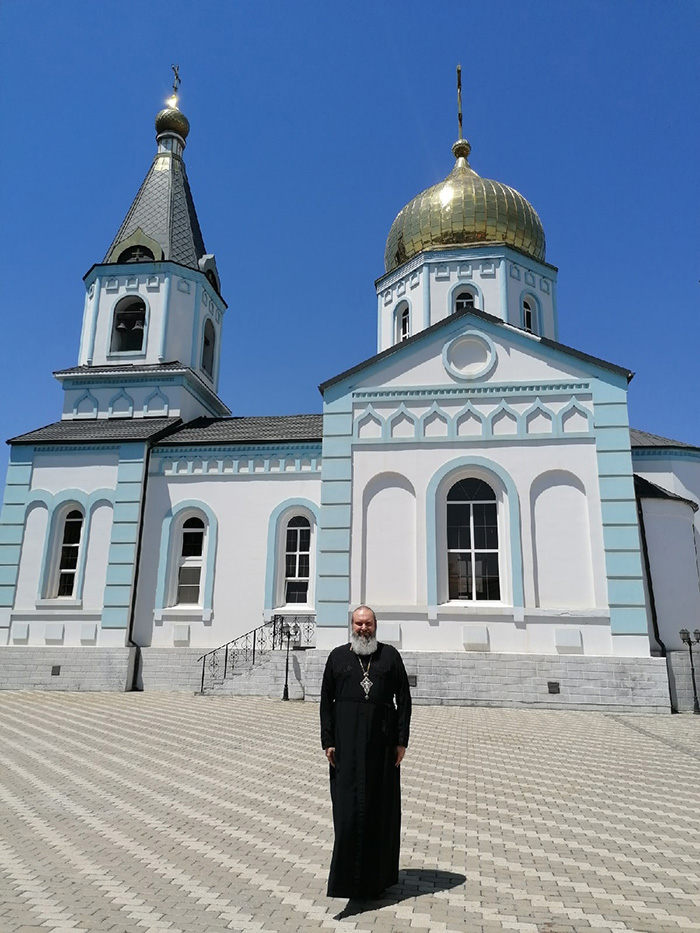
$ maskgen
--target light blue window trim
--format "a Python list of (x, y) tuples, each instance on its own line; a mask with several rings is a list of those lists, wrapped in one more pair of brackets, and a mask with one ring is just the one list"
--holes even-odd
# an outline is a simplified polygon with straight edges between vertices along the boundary
[[(427, 521), (426, 525), (427, 553), (427, 584), (428, 606), (438, 606), (438, 549), (446, 546), (445, 542), (437, 542), (437, 516), (441, 501), (447, 494), (448, 489), (454, 479), (461, 475), (467, 475), (470, 469), (478, 469), (497, 478), (506, 490), (509, 525), (511, 578), (513, 607), (524, 607), (523, 568), (519, 498), (515, 484), (510, 475), (499, 465), (485, 458), (479, 457), (459, 457), (445, 464), (434, 474), (428, 484), (426, 495)], [(508, 556), (504, 550), (500, 551), (506, 561)]]
[(211, 620), (218, 533), (218, 522), (215, 514), (208, 504), (198, 500), (186, 500), (179, 503), (167, 512), (163, 520), (161, 531), (160, 550), (155, 599), (155, 620), (161, 619), (164, 610), (171, 579), (177, 565), (178, 555), (173, 552), (173, 532), (178, 529), (180, 517), (189, 512), (191, 518), (198, 514), (205, 517), (207, 526), (205, 563), (203, 567), (204, 577), (202, 599), (203, 621)]
[(100, 489), (89, 494), (77, 489), (67, 489), (55, 494), (39, 490), (34, 490), (27, 502), (25, 510), (25, 523), (29, 510), (42, 503), (48, 510), (47, 523), (47, 532), (45, 538), (39, 580), (38, 599), (51, 597), (48, 591), (60, 547), (59, 536), (60, 528), (68, 512), (74, 507), (80, 510), (84, 517), (75, 581), (77, 581), (72, 599), (82, 600), (83, 585), (93, 517), (96, 508), (102, 504), (114, 505), (114, 489)]
[[(105, 356), (109, 359), (128, 359), (145, 357), (146, 355), (151, 314), (150, 304), (146, 295), (139, 290), (133, 290), (124, 294), (120, 294), (114, 302), (110, 311)], [(130, 298), (137, 298), (144, 302), (145, 308), (144, 328), (141, 346), (141, 350), (121, 351), (115, 351), (111, 350), (116, 310), (120, 304)]]
[(378, 294), (377, 330), (377, 353), (381, 352), (383, 348), (382, 342), (383, 328), (383, 319), (384, 313), (383, 302)]
[(460, 279), (455, 285), (451, 287), (448, 295), (447, 316), (455, 313), (455, 304), (457, 296), (462, 292), (469, 292), (474, 295), (475, 301), (475, 308), (484, 312), (484, 298), (482, 289), (471, 279)]
[(281, 572), (278, 566), (279, 543), (284, 521), (294, 514), (302, 513), (313, 520), (315, 526), (312, 530), (312, 536), (314, 540), (314, 560), (311, 572), (318, 579), (318, 547), (320, 519), (320, 510), (317, 504), (305, 498), (290, 498), (280, 503), (271, 513), (268, 523), (267, 550), (265, 584), (264, 607), (264, 619), (269, 621), (275, 608), (278, 571)]
[(161, 321), (161, 330), (158, 355), (159, 362), (164, 362), (166, 353), (166, 345), (170, 307), (170, 296), (172, 275), (165, 275), (164, 280), (163, 299)]
[(531, 305), (531, 309), (533, 313), (534, 321), (533, 333), (538, 336), (542, 335), (542, 315), (541, 302), (530, 288), (526, 288), (521, 291), (519, 299), (519, 321), (514, 323), (525, 330), (524, 309), (524, 302), (527, 300)]

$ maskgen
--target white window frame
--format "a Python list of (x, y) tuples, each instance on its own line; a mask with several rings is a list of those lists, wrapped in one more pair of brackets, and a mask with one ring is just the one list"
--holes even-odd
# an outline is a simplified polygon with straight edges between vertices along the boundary
[[(454, 291), (452, 299), (452, 306), (451, 313), (456, 313), (460, 310), (478, 310), (478, 294), (474, 289), (467, 286), (459, 286)], [(458, 309), (457, 304), (463, 294), (471, 295), (472, 303), (468, 308)]]
[(404, 300), (399, 303), (394, 312), (394, 343), (396, 344), (406, 341), (411, 335), (411, 311), (408, 302)]
[[(509, 525), (510, 507), (508, 494), (500, 478), (489, 470), (474, 466), (452, 473), (441, 481), (435, 499), (436, 517), (435, 537), (436, 545), (436, 597), (438, 605), (462, 606), (471, 608), (492, 606), (496, 607), (512, 605), (512, 569), (509, 555), (511, 554), (511, 537)], [(498, 567), (500, 596), (498, 600), (461, 600), (450, 599), (449, 588), (448, 536), (447, 529), (447, 497), (453, 486), (461, 480), (470, 478), (481, 480), (490, 486), (496, 496), (498, 540)]]
[[(277, 558), (276, 565), (277, 569), (275, 595), (275, 610), (290, 611), (306, 613), (313, 611), (315, 604), (315, 548), (316, 524), (314, 515), (303, 508), (297, 507), (285, 513), (280, 519), (278, 523), (277, 546), (276, 550)], [(286, 543), (289, 524), (294, 518), (302, 518), (308, 521), (310, 534), (309, 539), (309, 570), (306, 603), (287, 602), (286, 596), (287, 582), (303, 578), (288, 578), (286, 571), (286, 560), (287, 554)]]
[[(79, 597), (77, 589), (86, 534), (86, 515), (84, 509), (76, 503), (69, 503), (62, 508), (55, 525), (53, 537), (51, 569), (46, 590), (46, 598), (51, 599), (76, 601)], [(68, 571), (61, 568), (66, 527), (69, 517), (74, 512), (80, 513), (82, 519), (80, 533), (75, 552), (75, 567)], [(66, 572), (71, 572), (73, 576), (73, 586), (70, 594), (58, 595), (61, 575)]]
[[(178, 515), (172, 529), (170, 551), (170, 560), (171, 572), (169, 578), (167, 608), (176, 608), (181, 610), (202, 611), (204, 600), (205, 577), (207, 566), (207, 553), (209, 541), (209, 525), (206, 515), (194, 509), (188, 509)], [(202, 522), (203, 530), (202, 550), (201, 555), (193, 556), (183, 556), (184, 535), (190, 530), (185, 528), (186, 522), (192, 519), (196, 519)], [(180, 574), (181, 569), (195, 569), (200, 571), (198, 585), (199, 589), (197, 602), (179, 602)]]
[[(445, 497), (446, 519), (446, 559), (448, 571), (447, 592), (449, 602), (456, 602), (472, 604), (481, 604), (491, 602), (501, 602), (502, 585), (501, 580), (501, 554), (499, 529), (498, 502), (496, 490), (484, 480), (479, 477), (462, 477), (450, 485)], [(449, 571), (451, 554), (464, 554), (470, 558), (471, 570), (471, 587), (472, 597), (459, 596), (451, 597)], [(479, 598), (477, 585), (477, 567), (478, 557), (482, 554), (495, 554), (497, 566), (498, 596), (496, 599), (490, 598)], [(496, 547), (477, 547), (476, 542), (474, 512), (474, 506), (489, 506), (495, 508)], [(450, 547), (449, 536), (449, 522), (450, 508), (457, 505), (467, 506), (469, 511), (469, 535), (470, 545), (466, 547)], [(493, 498), (454, 500), (449, 500), (449, 494), (456, 485), (467, 479), (473, 479), (489, 486), (493, 493)]]

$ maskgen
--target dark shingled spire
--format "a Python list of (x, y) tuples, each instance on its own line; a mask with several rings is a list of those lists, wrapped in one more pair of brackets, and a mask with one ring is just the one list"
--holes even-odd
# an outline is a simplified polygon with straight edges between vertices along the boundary
[(172, 260), (194, 269), (199, 269), (199, 261), (206, 252), (182, 156), (189, 127), (187, 119), (174, 105), (158, 113), (156, 120), (158, 150), (151, 167), (105, 257), (104, 262), (117, 262), (123, 251), (119, 246), (149, 249), (153, 253), (162, 252), (152, 258), (158, 260)]

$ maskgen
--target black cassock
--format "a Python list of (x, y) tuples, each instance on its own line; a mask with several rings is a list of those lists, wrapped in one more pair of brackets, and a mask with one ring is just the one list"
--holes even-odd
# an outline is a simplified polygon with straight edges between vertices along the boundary
[(361, 683), (363, 672), (359, 658), (347, 644), (334, 649), (328, 657), (322, 684), (320, 710), (322, 748), (335, 747), (335, 767), (329, 767), (335, 838), (327, 891), (328, 896), (358, 898), (378, 896), (386, 888), (397, 882), (400, 838), (400, 769), (395, 766), (396, 746), (408, 746), (411, 709), (411, 700), (407, 675), (399, 652), (391, 646), (379, 643), (375, 654), (360, 657), (364, 668), (370, 663), (369, 678), (373, 682), (367, 699)]

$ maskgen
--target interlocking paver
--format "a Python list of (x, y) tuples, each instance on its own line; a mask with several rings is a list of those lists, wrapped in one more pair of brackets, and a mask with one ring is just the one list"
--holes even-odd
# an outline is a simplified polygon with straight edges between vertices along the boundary
[(696, 718), (447, 707), (417, 707), (409, 755), (403, 768), (403, 841), (400, 883), (380, 901), (356, 906), (324, 897), (332, 840), (326, 766), (318, 743), (317, 706), (252, 698), (201, 699), (180, 694), (76, 694), (0, 693), (0, 933), (221, 933), (226, 930), (257, 933), (431, 930), (437, 933), (675, 933), (700, 929), (700, 724)]

